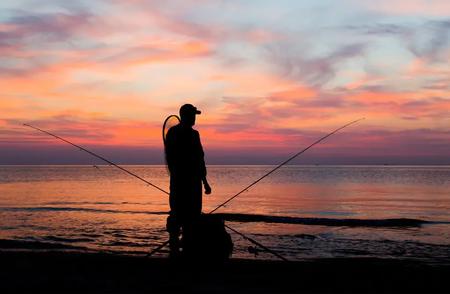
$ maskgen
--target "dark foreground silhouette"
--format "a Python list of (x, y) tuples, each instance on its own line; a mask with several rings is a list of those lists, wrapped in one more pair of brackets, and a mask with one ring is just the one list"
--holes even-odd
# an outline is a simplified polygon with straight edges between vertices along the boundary
[[(182, 254), (191, 258), (223, 260), (228, 258), (232, 251), (232, 243), (231, 238), (225, 229), (223, 221), (219, 216), (202, 215), (202, 183), (206, 194), (211, 194), (211, 188), (206, 178), (207, 172), (204, 157), (204, 153), (200, 139), (199, 132), (193, 129), (197, 115), (201, 113), (197, 108), (190, 104), (186, 104), (180, 107), (180, 120), (178, 124), (170, 128), (164, 138), (164, 143), (167, 166), (170, 174), (170, 212), (167, 221), (167, 230), (170, 236), (169, 242), (171, 257), (177, 257)], [(182, 240), (179, 239), (182, 232)]]
[(7, 293), (138, 293), (450, 293), (448, 278), (450, 274), (450, 266), (441, 264), (432, 265), (419, 262), (364, 258), (340, 259), (321, 259), (297, 262), (264, 261), (231, 259), (225, 263), (206, 266), (198, 263), (194, 267), (191, 262), (185, 263), (179, 260), (174, 264), (175, 260), (124, 256), (95, 253), (46, 252), (0, 252), (0, 293)]

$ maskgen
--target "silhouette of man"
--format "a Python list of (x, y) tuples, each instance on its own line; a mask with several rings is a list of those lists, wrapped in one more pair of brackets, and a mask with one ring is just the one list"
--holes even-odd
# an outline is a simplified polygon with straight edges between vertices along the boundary
[(195, 124), (196, 115), (202, 114), (197, 108), (190, 104), (186, 104), (180, 107), (179, 113), (181, 122), (169, 129), (166, 138), (165, 148), (167, 164), (170, 174), (170, 212), (167, 222), (167, 230), (170, 235), (170, 251), (172, 256), (176, 256), (179, 252), (179, 238), (181, 229), (184, 234), (200, 216), (202, 208), (202, 183), (203, 183), (206, 195), (211, 193), (211, 188), (208, 183), (206, 177), (207, 172), (204, 160), (204, 154), (200, 139), (199, 132), (192, 128)]

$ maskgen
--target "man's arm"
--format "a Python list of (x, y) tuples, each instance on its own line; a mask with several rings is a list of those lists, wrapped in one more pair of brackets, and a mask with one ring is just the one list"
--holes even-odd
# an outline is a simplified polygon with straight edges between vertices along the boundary
[(204, 177), (203, 177), (202, 181), (204, 186), (205, 192), (205, 194), (211, 194), (211, 190), (212, 191), (210, 186), (207, 180), (206, 176)]
[(201, 142), (199, 133), (197, 132), (198, 141), (199, 149), (200, 165), (202, 180), (204, 186), (205, 192), (205, 194), (211, 194), (211, 188), (207, 180), (207, 176), (206, 178), (207, 172), (206, 165), (204, 159), (204, 153), (203, 148)]

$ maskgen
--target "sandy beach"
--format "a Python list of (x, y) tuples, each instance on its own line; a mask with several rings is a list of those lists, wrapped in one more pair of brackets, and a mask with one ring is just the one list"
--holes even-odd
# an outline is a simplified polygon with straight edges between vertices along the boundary
[(232, 259), (225, 264), (215, 265), (200, 264), (196, 262), (175, 262), (168, 259), (124, 256), (102, 253), (40, 252), (14, 252), (2, 251), (0, 255), (1, 262), (0, 271), (1, 282), (0, 289), (2, 293), (218, 293), (393, 293), (449, 293), (450, 286), (447, 280), (450, 273), (450, 266), (442, 264), (435, 265), (416, 262), (370, 258), (336, 259), (322, 259), (284, 263), (286, 262), (237, 259)]

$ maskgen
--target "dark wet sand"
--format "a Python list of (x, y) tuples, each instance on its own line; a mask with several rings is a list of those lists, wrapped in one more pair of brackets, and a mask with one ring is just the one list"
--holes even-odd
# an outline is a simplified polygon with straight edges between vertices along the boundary
[(194, 263), (178, 263), (165, 259), (122, 256), (98, 253), (42, 252), (0, 252), (0, 293), (116, 293), (283, 293), (440, 293), (450, 293), (450, 265), (433, 265), (416, 262), (361, 258), (353, 259), (323, 259), (290, 263), (234, 259), (219, 266), (202, 265), (198, 262)]

